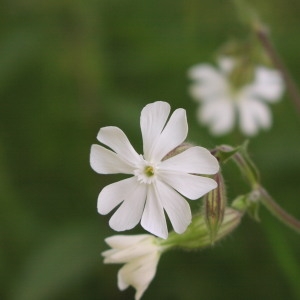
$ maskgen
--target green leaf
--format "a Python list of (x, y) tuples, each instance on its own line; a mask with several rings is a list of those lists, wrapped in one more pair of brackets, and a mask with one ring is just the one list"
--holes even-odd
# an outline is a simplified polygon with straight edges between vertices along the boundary
[(226, 145), (221, 145), (217, 147), (215, 151), (214, 156), (218, 159), (220, 163), (224, 163), (226, 162), (234, 156), (240, 149), (239, 147), (234, 148), (230, 146)]

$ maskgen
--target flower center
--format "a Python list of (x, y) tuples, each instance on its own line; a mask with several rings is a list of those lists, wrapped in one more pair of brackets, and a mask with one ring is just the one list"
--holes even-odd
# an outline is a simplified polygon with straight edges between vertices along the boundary
[(134, 171), (134, 175), (136, 176), (138, 181), (142, 183), (151, 184), (156, 179), (158, 172), (158, 168), (157, 164), (149, 162), (146, 161), (142, 158), (141, 162)]
[(154, 167), (152, 166), (146, 166), (144, 170), (144, 173), (149, 177), (153, 176), (154, 174)]

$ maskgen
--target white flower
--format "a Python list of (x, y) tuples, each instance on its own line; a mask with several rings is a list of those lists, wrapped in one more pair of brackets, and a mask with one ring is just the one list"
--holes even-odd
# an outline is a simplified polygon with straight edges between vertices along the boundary
[(255, 135), (260, 128), (266, 129), (270, 127), (272, 122), (271, 114), (266, 102), (273, 103), (279, 100), (282, 95), (284, 88), (283, 80), (279, 72), (262, 66), (256, 67), (254, 71), (254, 80), (250, 83), (238, 89), (234, 88), (230, 83), (229, 76), (234, 66), (234, 60), (223, 56), (219, 61), (219, 70), (207, 64), (196, 65), (189, 70), (189, 77), (195, 81), (190, 88), (191, 96), (202, 104), (198, 112), (198, 119), (203, 124), (209, 126), (211, 133), (217, 135), (225, 134), (232, 130), (236, 118), (238, 115), (240, 128), (243, 133), (248, 136)]
[(112, 249), (106, 251), (101, 254), (105, 257), (104, 263), (124, 263), (125, 265), (118, 271), (118, 286), (120, 290), (124, 290), (131, 285), (136, 289), (135, 299), (139, 300), (151, 282), (155, 275), (158, 262), (163, 249), (159, 244), (157, 240), (154, 236), (146, 234), (141, 235), (136, 235), (132, 236), (118, 235), (110, 237), (104, 240)]
[(98, 145), (92, 145), (90, 159), (91, 166), (97, 172), (103, 174), (121, 173), (130, 174), (134, 176), (106, 186), (100, 193), (98, 199), (98, 213), (107, 214), (117, 206), (121, 204), (110, 220), (109, 224), (115, 231), (121, 231), (133, 228), (140, 222), (144, 229), (162, 238), (167, 238), (168, 232), (164, 211), (165, 210), (175, 231), (179, 233), (183, 233), (191, 221), (191, 212), (188, 203), (180, 194), (192, 200), (199, 198), (217, 186), (216, 182), (210, 178), (198, 176), (195, 174), (214, 174), (220, 169), (217, 161), (208, 150), (198, 146), (192, 147), (177, 155), (167, 159), (162, 160), (169, 152), (178, 146), (186, 139), (188, 128), (185, 109), (176, 109), (167, 122), (170, 111), (170, 104), (158, 101), (147, 105), (142, 111), (140, 121), (143, 141), (144, 155), (139, 155), (132, 146), (123, 131), (116, 127), (105, 127), (100, 129), (97, 137), (100, 142), (110, 147), (113, 151)]

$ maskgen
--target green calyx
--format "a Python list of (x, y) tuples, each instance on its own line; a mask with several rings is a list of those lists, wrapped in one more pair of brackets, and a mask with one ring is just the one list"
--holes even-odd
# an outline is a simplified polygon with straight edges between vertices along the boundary
[[(211, 246), (211, 235), (207, 226), (205, 218), (203, 214), (193, 216), (192, 222), (187, 229), (183, 234), (178, 234), (174, 232), (170, 232), (168, 239), (164, 240), (161, 240), (161, 245), (170, 248), (179, 247), (188, 250), (197, 249), (201, 249), (206, 247)], [(231, 208), (226, 208), (223, 221), (217, 233), (215, 238), (215, 242), (221, 239), (229, 234), (238, 226), (243, 215), (241, 212)]]

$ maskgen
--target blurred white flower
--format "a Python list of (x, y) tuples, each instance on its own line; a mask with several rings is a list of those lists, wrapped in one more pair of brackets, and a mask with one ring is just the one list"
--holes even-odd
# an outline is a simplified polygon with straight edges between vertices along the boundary
[(118, 271), (118, 286), (120, 290), (124, 290), (130, 285), (136, 289), (135, 300), (139, 300), (151, 282), (155, 275), (158, 262), (163, 249), (158, 243), (158, 239), (151, 235), (144, 234), (142, 235), (135, 235), (131, 236), (119, 235), (108, 237), (105, 241), (112, 249), (103, 252), (104, 259), (104, 263), (124, 263), (125, 265)]
[(201, 123), (208, 126), (212, 134), (217, 135), (225, 134), (231, 131), (234, 125), (236, 118), (238, 118), (240, 129), (245, 135), (251, 136), (256, 134), (260, 128), (266, 129), (270, 127), (272, 122), (272, 117), (269, 109), (266, 103), (273, 103), (279, 100), (284, 90), (284, 83), (280, 73), (278, 71), (261, 66), (255, 68), (253, 81), (239, 88), (234, 87), (230, 81), (230, 76), (235, 64), (233, 59), (226, 57), (222, 57), (219, 61), (219, 70), (207, 64), (196, 65), (189, 70), (188, 75), (193, 81), (190, 89), (190, 93), (193, 98), (201, 103), (198, 112), (198, 118)]
[(100, 192), (98, 199), (98, 213), (107, 214), (117, 206), (121, 204), (110, 220), (109, 224), (115, 231), (121, 231), (133, 228), (140, 222), (144, 229), (162, 238), (167, 238), (168, 232), (164, 211), (165, 210), (175, 231), (182, 234), (191, 222), (191, 211), (188, 203), (180, 194), (192, 200), (198, 199), (218, 185), (213, 179), (196, 175), (197, 174), (204, 174), (208, 175), (217, 173), (219, 165), (214, 156), (206, 149), (198, 146), (192, 147), (177, 155), (163, 160), (168, 153), (182, 143), (186, 138), (188, 130), (185, 109), (176, 109), (167, 122), (170, 111), (170, 104), (159, 101), (147, 105), (142, 109), (140, 121), (143, 141), (144, 155), (139, 155), (132, 146), (123, 131), (116, 127), (105, 127), (100, 129), (97, 138), (100, 142), (110, 147), (113, 151), (98, 145), (92, 145), (90, 157), (91, 166), (97, 172), (103, 174), (121, 173), (135, 175), (107, 186)]

